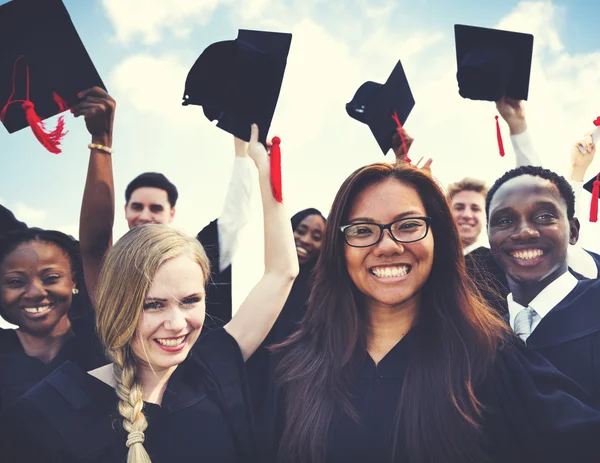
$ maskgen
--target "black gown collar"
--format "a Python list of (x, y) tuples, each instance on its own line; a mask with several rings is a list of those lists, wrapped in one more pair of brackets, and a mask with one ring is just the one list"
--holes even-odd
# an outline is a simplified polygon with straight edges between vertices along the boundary
[(532, 348), (542, 348), (560, 344), (584, 337), (593, 333), (600, 331), (600, 280), (583, 280), (578, 282), (574, 290), (543, 318), (527, 340), (527, 345)]
[(364, 359), (359, 369), (359, 377), (364, 378), (402, 378), (405, 374), (407, 363), (407, 359), (418, 338), (420, 330), (416, 325), (383, 357), (377, 365), (366, 351), (364, 354)]

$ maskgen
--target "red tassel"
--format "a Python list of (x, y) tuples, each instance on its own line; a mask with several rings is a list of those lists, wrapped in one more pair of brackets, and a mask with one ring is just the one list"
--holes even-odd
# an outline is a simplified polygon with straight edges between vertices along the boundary
[[(21, 55), (16, 60), (13, 67), (13, 86), (12, 91), (7, 102), (0, 112), (0, 120), (4, 120), (8, 108), (11, 104), (19, 102), (22, 103), (22, 107), (25, 111), (26, 119), (34, 134), (40, 143), (49, 151), (55, 154), (59, 154), (62, 152), (59, 146), (63, 138), (66, 135), (63, 115), (59, 118), (56, 129), (51, 132), (46, 131), (44, 124), (35, 111), (34, 105), (29, 99), (29, 66), (26, 66), (26, 96), (25, 100), (12, 100), (16, 90), (16, 76), (17, 64), (25, 55)], [(59, 107), (60, 113), (69, 109), (67, 103), (55, 92), (53, 92), (53, 98)]]
[(55, 154), (59, 154), (62, 152), (59, 146), (66, 133), (64, 130), (64, 117), (60, 116), (55, 130), (51, 132), (46, 131), (44, 124), (35, 111), (33, 103), (30, 101), (25, 101), (22, 106), (25, 111), (25, 115), (28, 123), (39, 142), (49, 151)]
[(600, 193), (600, 172), (593, 184), (591, 204), (590, 207), (590, 219), (589, 217), (590, 222), (598, 222), (598, 204)]
[(270, 153), (270, 170), (272, 193), (277, 202), (282, 203), (282, 184), (281, 159), (280, 138), (275, 136), (272, 140), (272, 145)]
[(408, 150), (403, 132), (403, 128), (398, 115), (396, 111), (395, 110), (392, 116), (392, 117), (396, 123), (398, 133), (401, 139), (405, 156), (406, 162), (410, 164), (412, 162), (409, 157), (408, 154)]
[(495, 116), (496, 122), (496, 126), (497, 140), (499, 151), (500, 156), (504, 156), (505, 154), (502, 137), (500, 127), (498, 120), (498, 116)]
[(61, 113), (68, 110), (69, 109), (68, 105), (65, 100), (64, 100), (55, 92), (53, 92), (53, 98), (54, 100), (57, 104), (59, 108), (59, 112)]

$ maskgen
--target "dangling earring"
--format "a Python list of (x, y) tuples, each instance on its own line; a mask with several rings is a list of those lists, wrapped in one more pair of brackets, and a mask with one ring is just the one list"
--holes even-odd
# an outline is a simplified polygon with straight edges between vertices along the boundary
[(79, 291), (77, 288), (73, 288), (72, 290), (72, 294), (75, 295), (76, 295), (80, 292)]

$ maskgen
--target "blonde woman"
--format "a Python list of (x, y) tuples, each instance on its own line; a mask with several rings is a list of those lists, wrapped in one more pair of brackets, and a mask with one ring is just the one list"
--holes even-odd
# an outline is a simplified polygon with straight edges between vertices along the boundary
[(205, 286), (210, 264), (197, 240), (162, 225), (146, 225), (130, 230), (107, 254), (99, 279), (96, 298), (98, 333), (113, 363), (89, 373), (69, 362), (25, 395), (11, 418), (14, 425), (0, 434), (10, 445), (9, 460), (2, 453), (2, 461), (103, 462), (127, 462), (131, 463), (192, 461), (213, 462), (253, 461), (252, 439), (245, 391), (244, 364), (264, 339), (284, 305), (299, 268), (291, 227), (283, 206), (274, 200), (271, 193), (268, 152), (258, 141), (258, 127), (253, 126), (248, 152), (258, 168), (264, 213), (265, 243), (265, 273), (228, 324), (199, 338), (205, 316)]

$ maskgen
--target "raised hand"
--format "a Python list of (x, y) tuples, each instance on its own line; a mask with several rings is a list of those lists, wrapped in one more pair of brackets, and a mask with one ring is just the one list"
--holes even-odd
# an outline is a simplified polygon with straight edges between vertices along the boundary
[[(407, 162), (408, 153), (405, 152), (403, 143), (399, 133), (395, 132), (392, 138), (392, 149), (394, 152), (396, 159), (396, 163), (402, 164)], [(414, 140), (406, 131), (403, 127), (402, 132), (406, 146), (406, 151), (410, 151), (411, 145), (413, 144)]]
[(259, 135), (259, 128), (257, 124), (252, 124), (251, 129), (251, 135), (250, 140), (247, 147), (247, 153), (254, 162), (259, 169), (262, 166), (269, 164), (269, 154), (268, 149), (270, 149), (271, 143), (267, 141), (267, 148), (260, 142), (258, 141)]
[(431, 175), (432, 170), (431, 169), (431, 165), (434, 159), (430, 158), (422, 165), (421, 164), (422, 160), (423, 162), (423, 157), (422, 157), (413, 165), (416, 167), (420, 169), (429, 172)]
[(234, 142), (235, 156), (238, 157), (246, 157), (247, 155), (248, 146), (248, 142), (245, 141), (234, 136)]
[(85, 120), (87, 128), (93, 139), (98, 138), (112, 137), (113, 126), (116, 103), (114, 99), (105, 91), (99, 87), (95, 87), (85, 90), (79, 93), (80, 102), (71, 109), (75, 117), (83, 116)]
[(525, 131), (527, 127), (525, 112), (523, 101), (507, 97), (503, 97), (495, 103), (499, 113), (509, 126), (511, 136), (512, 135), (516, 135)]
[[(594, 160), (596, 149), (592, 139), (591, 134), (586, 134), (583, 139), (574, 144), (571, 149), (571, 167), (569, 179), (575, 181), (584, 181), (587, 169)], [(581, 153), (580, 146), (584, 149), (585, 153)]]

